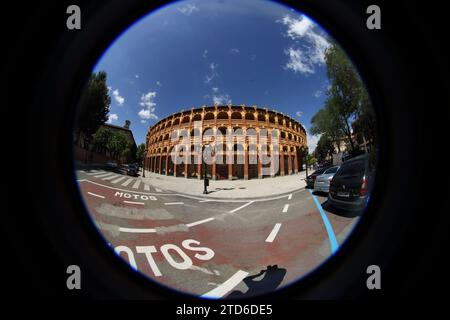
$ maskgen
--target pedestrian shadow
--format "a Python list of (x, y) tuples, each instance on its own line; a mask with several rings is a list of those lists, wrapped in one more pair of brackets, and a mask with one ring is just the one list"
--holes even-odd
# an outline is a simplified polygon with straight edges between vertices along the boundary
[[(280, 268), (276, 265), (270, 266), (270, 264), (267, 268), (262, 270), (257, 274), (248, 276), (242, 280), (247, 285), (248, 289), (245, 293), (240, 291), (236, 290), (230, 293), (226, 298), (231, 299), (235, 299), (253, 297), (255, 296), (273, 292), (280, 285), (286, 274), (287, 270), (283, 268)], [(254, 279), (261, 276), (264, 275), (263, 279), (257, 280)]]

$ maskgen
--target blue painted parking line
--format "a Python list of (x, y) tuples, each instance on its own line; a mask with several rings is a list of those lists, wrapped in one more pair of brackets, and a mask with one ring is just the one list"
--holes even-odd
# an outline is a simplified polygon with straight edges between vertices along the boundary
[(334, 254), (337, 250), (339, 246), (332, 227), (320, 203), (310, 189), (309, 191), (315, 203), (318, 208), (325, 226), (329, 238), (331, 250), (332, 254)]

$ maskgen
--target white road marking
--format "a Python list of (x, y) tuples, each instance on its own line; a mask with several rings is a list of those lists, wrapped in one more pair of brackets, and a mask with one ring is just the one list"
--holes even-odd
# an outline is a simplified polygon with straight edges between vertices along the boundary
[(289, 205), (290, 204), (285, 204), (283, 209), (282, 212), (285, 213), (288, 211)]
[(148, 184), (144, 184), (144, 190), (146, 191), (150, 191), (150, 186)]
[(229, 212), (229, 213), (233, 213), (241, 209), (242, 209), (247, 206), (253, 203), (255, 201), (251, 201), (237, 208), (230, 211)]
[(123, 227), (119, 227), (119, 231), (121, 232), (132, 233), (156, 233), (156, 229), (151, 228), (149, 229), (130, 228)]
[(265, 241), (266, 242), (273, 242), (273, 241), (275, 238), (281, 226), (281, 223), (276, 223), (274, 227), (269, 235)]
[(143, 202), (139, 202), (127, 201), (125, 200), (122, 202), (130, 204), (134, 204), (145, 205), (145, 203)]
[(184, 202), (173, 202), (169, 203), (164, 203), (164, 205), (175, 205), (184, 204)]
[(195, 222), (187, 224), (185, 225), (189, 227), (190, 227), (205, 223), (211, 221), (215, 219), (212, 217), (210, 218), (209, 218)]
[(292, 193), (288, 196), (288, 200), (291, 200), (292, 198)]
[(123, 176), (115, 180), (111, 181), (111, 183), (115, 184), (121, 181), (127, 177)]
[(88, 192), (89, 195), (90, 193), (90, 195), (104, 199), (105, 197), (94, 193)]
[(154, 189), (158, 192), (162, 192), (162, 190), (158, 188), (156, 188)]
[(114, 175), (112, 176), (107, 177), (101, 179), (103, 180), (111, 180), (118, 177), (120, 175)]
[(199, 201), (199, 203), (211, 202), (210, 201), (212, 200), (203, 200)]
[(215, 299), (213, 298), (221, 298), (228, 293), (242, 281), (249, 273), (241, 270), (240, 270), (236, 272), (236, 273), (223, 283), (219, 285), (219, 286), (204, 294), (200, 297)]
[(99, 178), (105, 177), (110, 175), (113, 173), (109, 172), (107, 173), (103, 173), (98, 175), (94, 175), (94, 177)]
[(136, 179), (136, 181), (133, 185), (132, 188), (134, 189), (138, 189), (141, 182), (141, 180), (140, 179)]
[(88, 172), (84, 172), (88, 175), (94, 175), (96, 174), (105, 173), (105, 171), (99, 170), (101, 171), (95, 170)]
[(121, 184), (123, 186), (128, 186), (133, 180), (134, 179), (130, 178), (128, 180)]

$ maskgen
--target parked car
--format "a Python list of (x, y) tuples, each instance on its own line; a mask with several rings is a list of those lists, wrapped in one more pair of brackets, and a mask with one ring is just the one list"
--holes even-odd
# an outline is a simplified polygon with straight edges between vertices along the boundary
[(314, 187), (314, 183), (317, 176), (322, 174), (330, 167), (321, 167), (323, 168), (319, 168), (316, 170), (311, 174), (307, 176), (306, 180), (306, 184), (308, 188), (312, 188)]
[(330, 188), (328, 198), (328, 203), (334, 207), (350, 211), (363, 209), (366, 205), (368, 201), (371, 188), (372, 187), (375, 170), (373, 166), (370, 162), (368, 156), (364, 154), (350, 159), (343, 163), (340, 167), (338, 171), (334, 176), (330, 183)]
[(108, 167), (113, 168), (117, 168), (118, 166), (117, 162), (113, 160), (108, 160), (106, 164), (107, 166)]
[(333, 177), (338, 170), (340, 166), (333, 166), (333, 167), (326, 169), (322, 174), (317, 176), (314, 183), (314, 191), (317, 192), (321, 192), (328, 193), (329, 191), (330, 182)]
[(139, 170), (137, 165), (135, 164), (129, 164), (127, 168), (127, 175), (134, 176), (138, 176), (138, 172)]

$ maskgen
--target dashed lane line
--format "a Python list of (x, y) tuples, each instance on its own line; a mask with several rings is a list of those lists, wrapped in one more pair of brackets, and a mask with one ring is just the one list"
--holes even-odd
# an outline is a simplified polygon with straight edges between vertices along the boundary
[(265, 241), (266, 242), (273, 242), (273, 241), (275, 238), (281, 227), (281, 223), (276, 223), (274, 227), (269, 235)]
[(246, 207), (254, 202), (255, 201), (249, 201), (249, 202), (237, 208), (230, 211), (229, 212), (229, 213), (233, 213)]
[(138, 189), (141, 182), (141, 181), (140, 179), (136, 179), (136, 180), (132, 187), (134, 189)]
[(288, 200), (291, 200), (292, 198), (292, 193), (288, 196)]
[(128, 186), (133, 180), (134, 179), (130, 178), (128, 180), (121, 184), (123, 186)]
[(287, 212), (289, 208), (289, 204), (285, 204), (283, 208), (282, 212), (285, 213)]
[(145, 203), (143, 202), (138, 202), (128, 201), (124, 200), (123, 202), (128, 204), (132, 204), (145, 205)]
[(223, 297), (239, 284), (244, 278), (248, 276), (249, 273), (241, 270), (239, 270), (232, 276), (224, 282), (215, 288), (208, 292), (202, 295), (201, 297), (205, 298), (214, 299), (218, 299)]
[(173, 202), (169, 203), (164, 203), (164, 205), (181, 205), (185, 203), (183, 202)]
[(88, 192), (87, 191), (88, 194), (99, 198), (105, 199), (105, 196), (99, 195), (94, 193)]
[(121, 176), (121, 177), (115, 180), (114, 180), (110, 182), (114, 184), (118, 183), (126, 178), (125, 176)]
[(205, 223), (211, 221), (215, 219), (212, 217), (210, 218), (209, 218), (195, 222), (187, 224), (185, 225), (189, 227), (190, 227)]
[[(135, 228), (119, 227), (119, 231), (121, 232), (130, 233), (155, 233), (157, 232), (155, 228)], [(186, 224), (184, 224), (188, 227), (191, 227), (209, 222), (210, 221), (214, 220), (214, 218), (209, 218), (202, 220)]]

